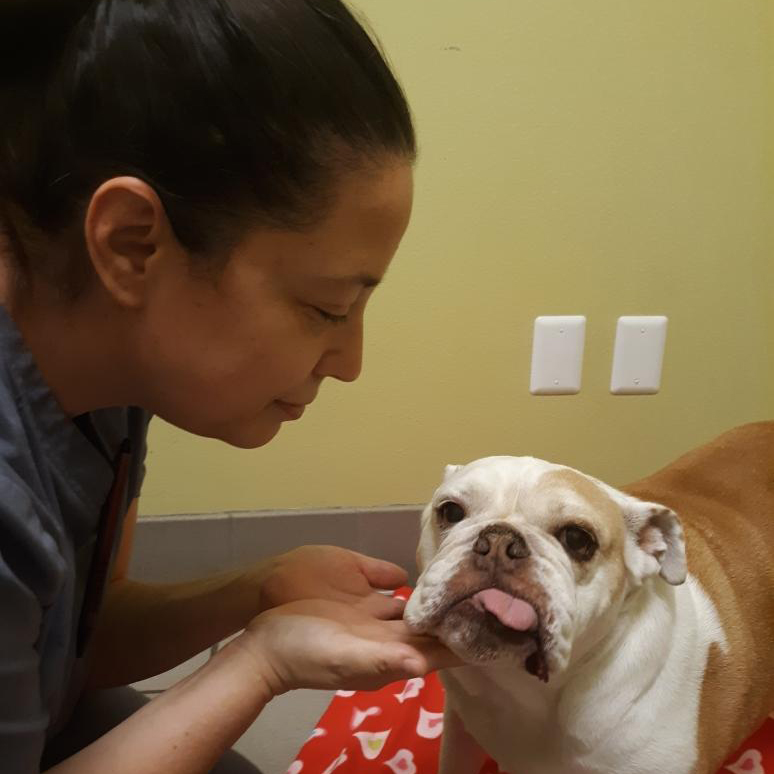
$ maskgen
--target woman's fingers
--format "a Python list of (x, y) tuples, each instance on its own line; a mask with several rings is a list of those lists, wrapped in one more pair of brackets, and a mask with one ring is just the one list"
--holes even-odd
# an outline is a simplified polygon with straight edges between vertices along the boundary
[(383, 597), (368, 601), (372, 611), (360, 606), (324, 600), (308, 600), (275, 608), (257, 617), (241, 637), (245, 647), (253, 651), (257, 662), (268, 664), (276, 678), (278, 692), (300, 687), (376, 689), (393, 681), (423, 675), (436, 669), (459, 665), (460, 661), (434, 638), (412, 634), (403, 620), (385, 620), (374, 616), (373, 610), (386, 615), (396, 613), (401, 609), (402, 601)]
[(379, 631), (378, 636), (388, 641), (401, 642), (411, 647), (419, 661), (422, 674), (440, 669), (461, 666), (464, 662), (435, 637), (412, 634), (404, 621), (400, 620), (378, 621)]
[(392, 597), (376, 592), (374, 592), (356, 603), (356, 606), (362, 611), (382, 620), (392, 620), (401, 618), (406, 604), (405, 600)]
[(443, 669), (461, 666), (465, 663), (442, 643), (437, 639), (430, 637), (417, 637), (410, 641), (413, 647), (421, 654), (425, 661), (425, 673)]
[(369, 690), (378, 688), (395, 681), (412, 678), (425, 673), (426, 661), (421, 653), (410, 647), (399, 643), (389, 643), (358, 640), (349, 653), (347, 669), (351, 670), (352, 680), (351, 684), (361, 690)]
[(395, 589), (406, 584), (408, 578), (407, 571), (395, 564), (355, 552), (356, 559), (361, 570), (371, 586), (376, 589)]

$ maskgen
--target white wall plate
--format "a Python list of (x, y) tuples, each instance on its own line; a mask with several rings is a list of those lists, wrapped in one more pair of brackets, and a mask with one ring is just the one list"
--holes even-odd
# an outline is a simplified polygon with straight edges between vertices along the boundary
[(621, 395), (642, 394), (656, 394), (660, 388), (663, 358), (668, 319), (664, 316), (622, 316), (618, 320), (613, 361), (610, 392)]
[(530, 389), (531, 393), (537, 395), (550, 395), (575, 394), (580, 392), (586, 321), (585, 316), (540, 316), (535, 319), (534, 326)]

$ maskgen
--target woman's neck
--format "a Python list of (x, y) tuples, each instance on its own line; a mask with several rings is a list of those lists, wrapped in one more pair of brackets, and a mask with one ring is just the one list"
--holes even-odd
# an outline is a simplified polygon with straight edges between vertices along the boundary
[(138, 371), (132, 367), (131, 347), (124, 322), (98, 290), (87, 292), (82, 299), (71, 303), (58, 298), (56, 293), (40, 284), (17, 282), (17, 273), (6, 254), (5, 260), (0, 259), (0, 299), (18, 328), (44, 379), (66, 414), (72, 416), (107, 407), (140, 403), (136, 385), (131, 377)]

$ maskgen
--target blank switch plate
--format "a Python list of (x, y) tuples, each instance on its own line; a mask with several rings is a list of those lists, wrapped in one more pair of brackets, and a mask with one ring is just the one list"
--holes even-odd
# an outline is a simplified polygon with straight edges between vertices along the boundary
[(576, 394), (580, 391), (586, 320), (585, 316), (540, 316), (535, 319), (534, 326), (530, 392), (536, 395)]
[(618, 319), (610, 391), (614, 394), (656, 394), (660, 388), (663, 357), (668, 319), (664, 316), (623, 316)]

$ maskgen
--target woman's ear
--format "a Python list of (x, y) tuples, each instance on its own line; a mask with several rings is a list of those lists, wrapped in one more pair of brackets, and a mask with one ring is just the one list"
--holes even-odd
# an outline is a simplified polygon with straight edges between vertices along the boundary
[(153, 188), (143, 181), (133, 177), (116, 177), (102, 183), (92, 196), (86, 214), (84, 228), (86, 246), (96, 274), (104, 287), (114, 300), (124, 307), (137, 308), (143, 305), (146, 296), (149, 275), (160, 254), (174, 236), (161, 201)]

